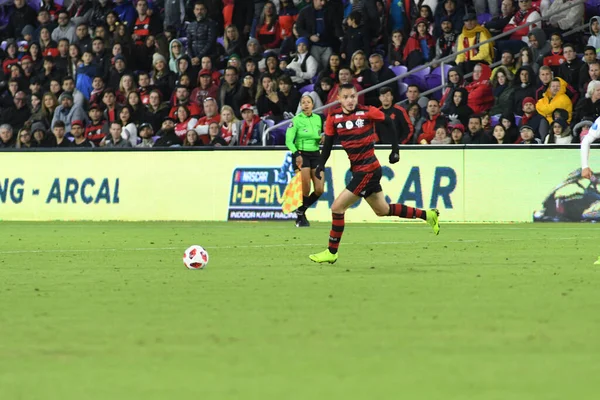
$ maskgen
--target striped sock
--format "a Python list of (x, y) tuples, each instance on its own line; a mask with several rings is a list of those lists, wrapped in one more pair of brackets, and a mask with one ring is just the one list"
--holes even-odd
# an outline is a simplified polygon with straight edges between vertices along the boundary
[(332, 227), (330, 232), (329, 243), (329, 251), (333, 254), (337, 253), (338, 249), (344, 229), (345, 222), (344, 221), (344, 213), (339, 214), (337, 213), (332, 213)]
[(406, 206), (401, 204), (389, 204), (389, 210), (388, 215), (393, 216), (397, 216), (401, 218), (413, 219), (418, 218), (426, 220), (426, 211), (424, 210)]

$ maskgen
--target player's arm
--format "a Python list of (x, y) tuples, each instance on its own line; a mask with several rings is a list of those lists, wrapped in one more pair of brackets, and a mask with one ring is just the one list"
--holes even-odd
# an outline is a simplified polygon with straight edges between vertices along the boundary
[(590, 180), (593, 174), (589, 166), (589, 157), (590, 149), (591, 145), (595, 140), (600, 139), (600, 130), (599, 117), (594, 123), (589, 132), (581, 142), (581, 159), (582, 177)]
[(315, 174), (316, 178), (321, 180), (321, 173), (324, 169), (327, 161), (329, 159), (334, 142), (334, 136), (329, 135), (325, 135), (325, 138), (321, 153), (319, 164), (316, 169)]

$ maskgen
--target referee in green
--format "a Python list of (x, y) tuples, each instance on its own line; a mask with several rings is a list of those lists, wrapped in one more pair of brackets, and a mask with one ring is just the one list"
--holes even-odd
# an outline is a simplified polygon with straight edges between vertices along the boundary
[[(308, 93), (302, 94), (301, 101), (300, 101), (302, 112), (296, 115), (292, 120), (286, 132), (286, 145), (291, 152), (294, 159), (296, 167), (300, 169), (302, 182), (303, 204), (296, 211), (297, 215), (296, 224), (297, 227), (309, 227), (310, 225), (305, 214), (306, 210), (317, 201), (324, 191), (324, 173), (321, 179), (317, 178), (315, 172), (320, 159), (319, 145), (321, 140), (323, 122), (320, 116), (313, 113), (314, 105), (314, 100)], [(310, 194), (311, 180), (315, 190)]]

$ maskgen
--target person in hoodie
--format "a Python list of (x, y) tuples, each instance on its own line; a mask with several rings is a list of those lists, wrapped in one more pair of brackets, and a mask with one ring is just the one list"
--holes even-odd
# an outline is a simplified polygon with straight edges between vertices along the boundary
[(490, 111), (491, 116), (501, 114), (506, 110), (512, 110), (514, 105), (515, 92), (515, 88), (513, 84), (513, 76), (507, 68), (503, 66), (499, 66), (496, 75), (492, 80), (493, 93), (495, 100), (494, 105)]
[[(530, 66), (523, 66), (517, 70), (513, 84), (515, 88), (514, 99), (514, 105), (512, 108), (517, 115), (523, 115), (522, 105), (525, 98), (536, 98), (536, 87), (535, 82), (536, 78), (532, 69)], [(535, 99), (534, 101), (534, 107), (535, 105)]]
[(442, 112), (445, 112), (446, 105), (450, 103), (450, 99), (453, 99), (453, 94), (456, 89), (461, 88), (465, 86), (465, 84), (462, 72), (459, 67), (452, 67), (448, 72), (446, 82), (446, 87), (442, 93), (442, 97), (440, 101), (440, 105), (442, 106)]
[(449, 21), (454, 31), (462, 31), (463, 23), (463, 19), (465, 12), (464, 4), (458, 5), (456, 0), (445, 0), (435, 8), (434, 19), (435, 20), (433, 32), (433, 37), (440, 37), (444, 31), (442, 24), (445, 21)]
[(452, 99), (448, 99), (447, 105), (444, 109), (444, 114), (452, 121), (458, 121), (464, 125), (468, 124), (470, 116), (474, 114), (474, 111), (467, 105), (468, 97), (468, 91), (464, 88), (458, 88), (453, 92)]
[(169, 44), (169, 52), (170, 56), (169, 63), (169, 69), (175, 73), (179, 73), (178, 68), (178, 61), (184, 54), (182, 42), (177, 39), (173, 39)]
[[(470, 13), (464, 16), (464, 25), (462, 31), (457, 40), (457, 52), (485, 41), (491, 38), (489, 31), (478, 23), (477, 17), (474, 13)], [(494, 58), (494, 49), (492, 43), (488, 43), (464, 53), (458, 54), (455, 60), (457, 66), (461, 67), (464, 74), (468, 73), (474, 70), (475, 66), (482, 63), (491, 64)]]
[(454, 30), (452, 21), (448, 16), (444, 16), (441, 21), (441, 32), (437, 40), (436, 45), (436, 58), (440, 59), (441, 58), (448, 56), (456, 51), (457, 40), (458, 36), (457, 32)]
[(546, 137), (543, 144), (568, 144), (572, 143), (573, 139), (572, 133), (567, 123), (564, 119), (559, 118), (553, 121), (550, 127), (550, 133)]
[(508, 143), (518, 143), (518, 140), (520, 140), (518, 128), (515, 122), (515, 118), (513, 112), (507, 109), (502, 115), (499, 121), (499, 125), (503, 127), (505, 131), (505, 141)]
[(536, 109), (538, 113), (547, 119), (549, 123), (553, 121), (553, 112), (557, 109), (565, 109), (568, 113), (567, 123), (571, 121), (573, 105), (570, 98), (567, 96), (566, 91), (567, 83), (563, 80), (559, 78), (554, 78), (550, 84), (550, 88), (546, 91), (544, 95), (536, 104)]
[(404, 48), (403, 55), (405, 64), (409, 70), (433, 60), (435, 56), (435, 47), (436, 43), (434, 38), (428, 33), (429, 29), (429, 21), (425, 18), (418, 18), (416, 21), (414, 30), (408, 39)]
[(280, 37), (284, 39), (292, 35), (293, 26), (298, 18), (298, 10), (296, 6), (292, 0), (281, 0), (280, 3), (278, 15), (278, 18), (280, 30)]
[(563, 31), (569, 30), (578, 25), (582, 22), (584, 15), (584, 3), (579, 1), (579, 4), (573, 5), (577, 0), (553, 0), (550, 6), (541, 12), (542, 16), (553, 29), (559, 29)]
[(600, 16), (595, 16), (590, 19), (589, 27), (590, 33), (590, 37), (588, 40), (587, 46), (593, 46), (596, 50), (596, 58), (600, 58)]
[(544, 59), (546, 55), (550, 52), (551, 46), (547, 39), (546, 33), (540, 28), (536, 28), (531, 31), (528, 36), (529, 44), (532, 54), (531, 66), (536, 74), (539, 69), (544, 63)]
[(495, 101), (492, 86), (490, 81), (491, 71), (489, 66), (485, 64), (477, 64), (473, 70), (473, 81), (465, 86), (465, 87), (468, 92), (468, 105), (475, 113), (480, 114), (490, 110), (493, 106)]

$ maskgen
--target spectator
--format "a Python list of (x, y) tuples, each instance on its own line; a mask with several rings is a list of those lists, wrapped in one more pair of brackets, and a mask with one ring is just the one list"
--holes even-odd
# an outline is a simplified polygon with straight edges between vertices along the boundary
[(236, 145), (239, 135), (240, 122), (235, 116), (233, 109), (229, 106), (224, 106), (221, 110), (220, 122), (221, 130), (221, 135), (229, 145)]
[(175, 121), (170, 117), (166, 117), (161, 126), (161, 129), (157, 132), (159, 137), (155, 143), (154, 142), (154, 147), (177, 147), (182, 145), (182, 141), (175, 133)]
[(447, 105), (451, 103), (447, 99), (453, 99), (453, 95), (455, 91), (459, 88), (463, 88), (465, 85), (463, 76), (459, 68), (453, 67), (448, 70), (446, 88), (444, 89), (440, 103), (442, 106), (442, 112), (445, 112)]
[[(489, 31), (478, 23), (476, 14), (470, 13), (464, 16), (464, 25), (461, 33), (458, 38), (457, 53), (465, 49), (483, 42), (491, 38)], [(468, 73), (474, 70), (475, 66), (482, 63), (489, 64), (493, 63), (494, 54), (493, 43), (488, 43), (464, 53), (458, 54), (455, 61), (458, 66), (461, 67), (464, 74)]]
[(218, 107), (215, 99), (211, 98), (206, 98), (204, 104), (205, 116), (199, 119), (195, 125), (195, 129), (204, 141), (205, 138), (201, 136), (208, 134), (208, 127), (210, 123), (215, 122), (220, 123), (220, 116)]
[(52, 131), (54, 136), (53, 147), (57, 147), (64, 148), (72, 147), (72, 143), (65, 137), (66, 133), (66, 127), (64, 121), (57, 121), (53, 126)]
[(14, 0), (14, 7), (8, 19), (8, 25), (6, 25), (4, 35), (0, 35), (9, 38), (16, 38), (18, 33), (24, 26), (29, 25), (36, 26), (36, 11), (27, 4), (26, 0)]
[(119, 116), (121, 106), (116, 103), (116, 96), (114, 90), (109, 88), (104, 91), (104, 93), (102, 97), (102, 101), (105, 107), (104, 114), (105, 119), (110, 123), (111, 122), (118, 120), (118, 114)]
[(288, 36), (282, 42), (279, 52), (280, 56), (287, 56), (294, 55), (296, 48), (296, 40), (300, 38), (297, 28), (297, 26), (295, 23), (292, 28), (292, 35)]
[[(365, 54), (363, 51), (359, 50), (352, 55), (350, 67), (353, 74), (354, 79), (363, 89), (367, 89), (378, 83), (377, 77), (368, 67)], [(365, 97), (366, 101), (366, 105), (377, 105), (378, 101), (377, 96), (375, 91), (370, 91)]]
[(207, 17), (207, 9), (205, 5), (202, 1), (198, 0), (194, 5), (194, 10), (193, 10), (196, 20), (188, 25), (187, 29), (188, 45), (188, 54), (192, 59), (192, 65), (200, 65), (201, 58), (213, 54), (217, 35), (217, 28), (216, 23)]
[(552, 80), (553, 74), (549, 66), (542, 66), (539, 70), (538, 78), (541, 85), (536, 89), (536, 93), (535, 97), (538, 102), (543, 96), (545, 92), (549, 89), (550, 83)]
[(490, 111), (491, 116), (492, 115), (502, 114), (506, 110), (512, 110), (515, 103), (515, 88), (513, 84), (513, 76), (506, 67), (501, 66), (497, 68), (496, 76), (492, 79), (493, 93), (495, 100), (494, 105)]
[(75, 43), (76, 39), (76, 27), (74, 23), (70, 21), (69, 14), (66, 10), (62, 9), (58, 14), (58, 25), (52, 32), (51, 38), (55, 42), (59, 42), (60, 39), (67, 39), (69, 43)]
[(229, 105), (231, 107), (235, 107), (234, 98), (240, 89), (240, 85), (238, 71), (235, 67), (228, 67), (225, 69), (224, 80), (221, 85), (219, 93), (219, 106), (222, 107), (225, 105)]
[[(195, 102), (191, 101), (189, 88), (183, 85), (177, 85), (175, 92), (175, 100), (173, 106), (169, 112), (169, 116), (174, 119), (176, 119), (177, 107), (182, 106), (186, 106), (192, 117), (199, 117), (203, 112), (202, 108)], [(155, 89), (158, 90), (160, 93), (160, 89)]]
[(444, 127), (440, 127), (436, 129), (434, 140), (433, 138), (430, 144), (435, 145), (445, 145), (452, 144), (452, 139), (448, 135), (448, 130)]
[(157, 132), (160, 130), (162, 123), (167, 116), (169, 116), (170, 109), (168, 103), (162, 101), (162, 96), (159, 90), (153, 89), (149, 94), (149, 101), (146, 107), (145, 121), (146, 119), (152, 127), (153, 131)]
[(540, 144), (542, 143), (538, 137), (537, 139), (534, 135), (534, 130), (528, 125), (521, 125), (520, 130), (521, 139), (519, 143), (520, 144), (528, 144), (526, 145)]
[(495, 140), (483, 131), (482, 123), (480, 115), (472, 115), (469, 119), (468, 125), (469, 135), (468, 144), (493, 144)]
[(596, 51), (596, 58), (600, 58), (600, 17), (596, 16), (590, 19), (589, 25), (590, 33), (590, 37), (588, 40), (587, 46), (594, 47)]
[(542, 11), (542, 15), (547, 22), (552, 28), (559, 29), (563, 31), (566, 31), (582, 23), (584, 15), (584, 5), (582, 1), (574, 6), (575, 0), (553, 0), (549, 8)]
[(283, 72), (289, 75), (294, 83), (301, 87), (310, 83), (311, 79), (316, 75), (318, 67), (318, 62), (308, 51), (309, 39), (302, 37), (296, 41), (297, 50), (297, 54), (288, 66)]
[(139, 126), (139, 135), (141, 139), (142, 139), (140, 143), (134, 147), (141, 148), (152, 148), (154, 145), (153, 135), (154, 136), (152, 125), (148, 123), (144, 123)]
[(388, 50), (388, 63), (393, 66), (398, 66), (404, 64), (403, 48), (404, 50), (404, 36), (401, 30), (395, 30), (392, 32), (391, 41)]
[(241, 146), (260, 145), (262, 144), (262, 133), (264, 129), (264, 123), (254, 112), (253, 106), (249, 104), (244, 104), (240, 109), (243, 119), (240, 129), (240, 135), (238, 144)]
[(457, 7), (457, 0), (445, 0), (435, 8), (435, 21), (433, 33), (434, 38), (442, 36), (444, 29), (443, 25), (444, 21), (449, 22), (453, 32), (459, 32), (463, 30), (464, 7)]
[(338, 75), (339, 69), (341, 65), (341, 58), (339, 54), (333, 53), (329, 59), (328, 65), (318, 74), (317, 85), (324, 77), (329, 77), (333, 80), (336, 80)]
[(85, 125), (84, 121), (76, 120), (71, 123), (71, 134), (74, 139), (72, 143), (72, 147), (87, 148), (91, 148), (95, 145), (86, 137), (84, 129)]
[(470, 115), (474, 114), (472, 109), (467, 105), (468, 95), (466, 88), (458, 88), (454, 91), (452, 99), (449, 100), (445, 109), (444, 113), (450, 121), (458, 121), (464, 125), (468, 124)]
[(511, 0), (502, 0), (500, 9), (501, 13), (495, 16), (489, 21), (484, 24), (484, 27), (489, 31), (492, 36), (496, 36), (502, 33), (504, 29), (508, 24), (511, 20), (515, 14), (515, 3)]
[[(341, 67), (339, 71), (338, 76), (337, 82), (331, 90), (328, 95), (327, 104), (337, 101), (339, 86), (345, 84), (353, 84), (358, 92), (363, 90), (362, 86), (354, 79), (352, 77), (352, 71), (347, 67)], [(365, 100), (364, 95), (359, 95), (358, 100), (359, 104), (365, 104)], [(331, 110), (332, 108), (328, 109)]]
[(455, 52), (456, 52), (457, 44), (458, 34), (454, 28), (451, 20), (447, 17), (443, 17), (441, 23), (441, 32), (436, 42), (436, 53), (435, 57), (439, 59), (446, 57)]
[(10, 107), (5, 109), (0, 116), (0, 122), (8, 124), (12, 126), (13, 130), (19, 130), (23, 127), (25, 123), (29, 118), (31, 114), (26, 102), (27, 101), (26, 94), (22, 91), (17, 91), (13, 99), (13, 105)]
[(477, 64), (473, 70), (473, 81), (465, 86), (466, 89), (469, 94), (468, 99), (468, 106), (476, 113), (482, 113), (490, 110), (493, 106), (495, 101), (491, 84), (489, 80), (491, 73), (490, 66), (483, 64)]
[[(247, 54), (248, 54), (246, 58), (251, 58), (258, 64), (259, 64), (263, 57), (262, 56), (262, 50), (260, 44), (257, 39), (253, 38), (252, 38), (250, 39), (249, 39), (246, 45)], [(230, 62), (233, 57), (233, 54), (230, 58)]]
[(242, 80), (242, 84), (239, 90), (235, 96), (233, 102), (235, 104), (250, 104), (255, 105), (257, 98), (257, 79), (255, 79), (253, 75), (249, 73), (244, 73)]
[(492, 69), (491, 80), (495, 79), (495, 75), (498, 70), (498, 69), (502, 67), (507, 69), (513, 76), (516, 71), (517, 71), (517, 68), (513, 54), (510, 51), (506, 50), (502, 53), (501, 58), (501, 65), (495, 67), (493, 71)]
[(177, 109), (176, 116), (175, 133), (180, 139), (183, 142), (187, 134), (188, 130), (195, 128), (198, 120), (190, 115), (190, 112), (186, 106), (180, 105)]
[(61, 94), (58, 100), (60, 104), (56, 109), (54, 113), (54, 117), (51, 124), (51, 127), (54, 131), (55, 122), (61, 121), (64, 123), (65, 133), (70, 133), (71, 127), (71, 122), (77, 120), (85, 121), (87, 119), (84, 111), (82, 107), (74, 104), (73, 97), (71, 93), (66, 92)]
[(204, 145), (202, 141), (200, 140), (198, 135), (196, 131), (192, 129), (187, 131), (184, 138), (183, 142), (183, 146), (186, 147), (202, 146)]
[(279, 67), (279, 63), (277, 55), (273, 52), (269, 52), (265, 58), (265, 73), (269, 74), (272, 78), (277, 79), (283, 75), (283, 71)]
[(407, 88), (406, 97), (407, 101), (404, 103), (402, 103), (402, 107), (408, 110), (411, 105), (416, 104), (420, 106), (421, 112), (421, 116), (426, 119), (428, 115), (426, 110), (428, 106), (429, 102), (428, 98), (420, 95), (420, 90), (417, 85), (410, 84)]
[(89, 109), (88, 115), (90, 123), (86, 125), (85, 132), (85, 137), (93, 143), (96, 147), (99, 146), (103, 139), (105, 138), (109, 131), (109, 126), (107, 122), (103, 117), (102, 110), (98, 104), (92, 104)]
[(586, 93), (589, 82), (596, 80), (600, 80), (600, 63), (599, 61), (595, 61), (593, 62), (588, 64), (588, 76), (584, 82), (582, 86), (581, 91), (582, 95)]
[[(532, 4), (532, 0), (519, 0), (519, 9), (504, 29), (504, 33), (515, 28), (523, 26), (522, 28), (512, 33), (510, 37), (511, 40), (522, 41), (529, 44), (529, 36), (530, 32), (541, 25), (541, 17), (538, 8)], [(536, 24), (525, 26), (524, 25), (534, 21), (540, 21)]]
[(463, 145), (468, 143), (468, 139), (466, 138), (464, 134), (465, 130), (464, 125), (457, 122), (458, 123), (452, 123), (449, 125), (449, 129), (451, 133), (451, 144), (459, 145)]
[(171, 98), (172, 91), (175, 86), (176, 77), (174, 73), (169, 70), (168, 65), (165, 58), (158, 53), (153, 54), (153, 70), (151, 80), (151, 84), (163, 93), (166, 98)]
[(369, 51), (370, 44), (370, 40), (368, 36), (367, 30), (362, 24), (362, 14), (356, 10), (350, 13), (347, 19), (347, 23), (348, 27), (346, 28), (340, 49), (340, 54), (342, 59), (347, 60), (357, 51), (361, 50), (365, 53)]
[(535, 106), (536, 102), (533, 97), (526, 97), (522, 102), (522, 114), (523, 116), (519, 126), (528, 125), (533, 128), (534, 132), (537, 132), (538, 137), (542, 140), (544, 140), (549, 130), (549, 124), (547, 120), (537, 112)]
[(129, 105), (125, 105), (125, 106), (121, 108), (119, 115), (119, 121), (121, 122), (122, 128), (121, 135), (124, 140), (128, 140), (133, 147), (137, 144), (137, 140), (138, 134), (137, 127), (132, 118), (133, 110)]
[(219, 89), (217, 85), (214, 84), (211, 75), (211, 71), (207, 69), (202, 69), (198, 75), (198, 80), (197, 87), (192, 91), (190, 99), (191, 102), (199, 106), (201, 110), (198, 116), (204, 116), (203, 103), (206, 98), (217, 98)]
[(584, 120), (594, 121), (600, 117), (600, 81), (593, 81), (588, 84), (587, 92), (585, 96), (578, 102), (574, 112), (573, 122), (575, 123)]
[(137, 13), (137, 17), (133, 25), (132, 32), (132, 38), (136, 46), (141, 46), (145, 43), (147, 38), (151, 36), (155, 36), (161, 32), (162, 32), (162, 23), (157, 15), (149, 12), (147, 0), (135, 0), (135, 4)]
[(584, 63), (577, 56), (574, 46), (571, 44), (565, 44), (563, 47), (563, 52), (565, 60), (559, 67), (558, 72), (555, 76), (562, 78), (572, 86), (578, 87), (580, 80), (580, 72)]
[(416, 21), (415, 27), (404, 48), (403, 55), (404, 62), (408, 69), (410, 70), (428, 62), (434, 59), (436, 42), (434, 38), (428, 33), (429, 23), (426, 18), (418, 18)]
[(553, 73), (556, 77), (558, 74), (560, 65), (565, 61), (562, 45), (563, 45), (562, 36), (556, 32), (552, 33), (550, 43), (550, 51), (544, 56), (543, 63), (544, 66), (549, 66), (552, 70)]
[(333, 51), (332, 48), (339, 46), (338, 38), (343, 36), (341, 21), (336, 18), (336, 11), (333, 7), (325, 6), (326, 0), (312, 0), (312, 3), (302, 9), (299, 14), (296, 24), (298, 32), (300, 37), (308, 38), (312, 44), (311, 49), (311, 54), (317, 62), (319, 66), (324, 67)]
[(111, 136), (107, 136), (104, 140), (104, 146), (108, 148), (128, 148), (133, 146), (129, 141), (122, 137), (122, 131), (123, 127), (120, 121), (111, 122), (109, 131)]
[(544, 96), (536, 103), (536, 109), (538, 113), (547, 119), (549, 123), (553, 121), (553, 114), (554, 110), (559, 108), (567, 111), (569, 116), (567, 122), (570, 123), (571, 119), (573, 106), (569, 97), (567, 96), (566, 91), (567, 83), (563, 80), (559, 78), (554, 78), (550, 84), (549, 90), (545, 92)]
[(270, 75), (262, 75), (260, 79), (256, 100), (256, 104), (259, 116), (263, 118), (266, 117), (277, 122), (281, 121), (283, 117), (283, 109), (280, 98), (278, 93), (277, 82), (271, 79)]
[(281, 29), (279, 23), (279, 19), (276, 13), (275, 6), (272, 1), (267, 1), (264, 5), (257, 27), (255, 36), (264, 50), (265, 49), (278, 49), (281, 42)]
[(10, 124), (4, 123), (0, 126), (0, 148), (14, 148), (16, 145), (16, 139), (13, 134), (14, 130)]
[(227, 146), (228, 144), (225, 139), (221, 136), (221, 131), (218, 123), (214, 122), (209, 125), (208, 129), (209, 145), (218, 147), (223, 146)]
[(493, 128), (493, 137), (496, 141), (497, 144), (512, 144), (515, 142), (513, 141), (507, 141), (506, 138), (506, 130), (503, 125), (499, 124)]
[(239, 31), (235, 25), (231, 25), (227, 27), (225, 34), (224, 41), (225, 55), (230, 56), (234, 54), (239, 54), (244, 56), (246, 52), (245, 47), (242, 42)]
[(292, 33), (293, 27), (298, 17), (298, 10), (296, 6), (292, 0), (281, 0), (279, 10), (278, 17), (280, 29), (280, 36), (284, 38), (288, 37), (294, 33)]
[(583, 94), (585, 85), (589, 77), (589, 65), (597, 62), (596, 53), (596, 49), (591, 46), (586, 46), (584, 50), (583, 58), (583, 62), (579, 72), (579, 82), (576, 83), (578, 90)]
[[(379, 100), (382, 105), (379, 109), (393, 120), (396, 128), (395, 130), (398, 137), (396, 141), (400, 144), (408, 144), (412, 143), (414, 132), (414, 127), (406, 110), (398, 105), (394, 103), (393, 92), (390, 87), (386, 86), (379, 89)], [(381, 129), (378, 129), (379, 135), (379, 142), (385, 144), (391, 144), (392, 142), (391, 138), (381, 135)], [(390, 133), (387, 129), (385, 132)]]
[[(371, 70), (373, 73), (375, 82), (382, 83), (395, 78), (395, 74), (390, 68), (386, 68), (384, 64), (384, 59), (382, 55), (378, 53), (373, 53), (369, 58), (369, 62)], [(393, 102), (396, 103), (400, 101), (400, 97), (397, 82), (392, 82), (389, 87), (392, 92), (393, 98)]]
[(297, 112), (301, 98), (300, 94), (297, 89), (293, 85), (291, 79), (286, 75), (282, 75), (277, 81), (277, 85), (279, 89), (278, 95), (282, 106), (284, 118), (288, 119), (293, 117)]
[(545, 139), (544, 144), (568, 144), (572, 143), (573, 137), (570, 129), (567, 124), (567, 122), (562, 119), (555, 119), (550, 126), (550, 132)]
[(414, 103), (407, 107), (407, 113), (409, 117), (410, 121), (414, 128), (414, 134), (412, 139), (408, 144), (413, 144), (417, 138), (417, 134), (420, 134), (422, 131), (422, 125), (427, 121), (422, 115), (421, 107), (416, 103)]
[(169, 52), (170, 56), (169, 63), (169, 69), (174, 73), (179, 73), (178, 67), (178, 63), (179, 59), (185, 55), (183, 50), (183, 46), (181, 41), (177, 39), (172, 39), (169, 45)]
[(432, 99), (428, 101), (427, 110), (428, 117), (426, 121), (422, 125), (422, 131), (419, 135), (417, 139), (417, 144), (429, 144), (435, 136), (435, 132), (438, 127), (444, 127), (448, 124), (445, 116), (441, 115), (439, 103), (436, 99)]
[(76, 88), (74, 80), (70, 75), (62, 79), (62, 85), (63, 93), (70, 93), (73, 97), (73, 101), (75, 106), (83, 108), (85, 105), (86, 100), (84, 95)]
[(18, 132), (15, 145), (16, 148), (28, 148), (37, 147), (37, 143), (36, 142), (32, 140), (32, 135), (30, 129), (24, 127)]
[(503, 126), (505, 130), (505, 140), (510, 143), (518, 143), (518, 140), (520, 140), (520, 137), (518, 129), (516, 125), (514, 115), (511, 110), (505, 110), (500, 117), (499, 124)]
[(515, 76), (514, 84), (515, 88), (515, 105), (513, 108), (518, 115), (522, 115), (522, 108), (523, 100), (529, 97), (534, 98), (534, 107), (535, 105), (536, 91), (534, 74), (532, 69), (528, 66), (522, 66), (517, 72)]

